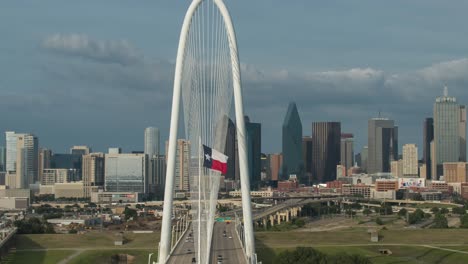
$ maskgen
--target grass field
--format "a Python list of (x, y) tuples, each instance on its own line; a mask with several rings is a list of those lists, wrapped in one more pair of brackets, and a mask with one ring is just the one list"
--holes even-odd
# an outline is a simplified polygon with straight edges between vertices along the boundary
[[(457, 264), (468, 263), (468, 254), (463, 254), (419, 246), (339, 246), (325, 246), (323, 247), (314, 247), (319, 251), (330, 254), (336, 254), (342, 252), (350, 254), (359, 254), (369, 257), (372, 263), (379, 264), (402, 263), (420, 263)], [(277, 248), (273, 250), (269, 249), (258, 249), (257, 252), (259, 260), (263, 261), (263, 263), (272, 263), (277, 254), (285, 250), (291, 250), (291, 248)], [(380, 249), (388, 249), (392, 251), (392, 255), (388, 256), (381, 255), (378, 251)]]
[(31, 263), (55, 264), (61, 260), (74, 253), (73, 251), (67, 250), (50, 250), (48, 251), (17, 251), (13, 253), (8, 255), (7, 258), (1, 261), (2, 264)]
[[(144, 264), (148, 263), (148, 255), (155, 252), (147, 250), (86, 250), (77, 256), (68, 263), (71, 264), (77, 264), (100, 263), (109, 263), (112, 256), (118, 254), (126, 254), (131, 255), (135, 257), (133, 264)], [(156, 257), (154, 254), (152, 257), (152, 261), (156, 261)]]

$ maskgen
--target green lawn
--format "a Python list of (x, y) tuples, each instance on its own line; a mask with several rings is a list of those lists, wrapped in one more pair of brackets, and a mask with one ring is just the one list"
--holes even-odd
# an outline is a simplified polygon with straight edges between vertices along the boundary
[(52, 264), (56, 264), (61, 260), (74, 253), (73, 251), (63, 250), (50, 250), (48, 251), (24, 251), (20, 252), (16, 251), (8, 255), (6, 259), (2, 260), (1, 264), (14, 264), (31, 263)]
[[(318, 251), (333, 255), (342, 252), (350, 254), (359, 254), (369, 257), (372, 263), (379, 264), (402, 263), (426, 263), (443, 264), (468, 263), (468, 254), (462, 254), (436, 249), (428, 248), (420, 246), (351, 246), (341, 246), (337, 247), (331, 246), (315, 247)], [(277, 248), (273, 249), (265, 248), (257, 249), (258, 259), (264, 263), (273, 263), (275, 256), (285, 250), (294, 250), (290, 248)], [(377, 251), (380, 249), (388, 249), (392, 251), (392, 255), (386, 256), (381, 254)]]
[(17, 235), (17, 249), (33, 249), (46, 248), (50, 249), (59, 248), (94, 248), (96, 247), (113, 249), (114, 248), (156, 248), (159, 241), (159, 233), (147, 234), (137, 234), (129, 233), (125, 234), (125, 238), (129, 241), (121, 247), (114, 246), (115, 233), (107, 232), (90, 232), (82, 235), (74, 234), (41, 234), (21, 235)]
[[(146, 250), (87, 250), (77, 256), (70, 261), (69, 264), (81, 264), (96, 263), (100, 263), (105, 264), (110, 262), (112, 256), (118, 254), (126, 254), (131, 255), (135, 257), (133, 264), (144, 264), (148, 263), (148, 257), (150, 253), (155, 253), (154, 251)], [(157, 261), (157, 255), (153, 254), (151, 261)]]

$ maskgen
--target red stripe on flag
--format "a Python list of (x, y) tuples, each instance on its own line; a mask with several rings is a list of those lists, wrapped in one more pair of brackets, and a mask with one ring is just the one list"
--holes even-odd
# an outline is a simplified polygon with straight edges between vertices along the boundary
[(213, 159), (212, 160), (212, 167), (211, 169), (219, 171), (223, 174), (226, 174), (227, 172), (227, 163), (223, 163), (217, 160)]

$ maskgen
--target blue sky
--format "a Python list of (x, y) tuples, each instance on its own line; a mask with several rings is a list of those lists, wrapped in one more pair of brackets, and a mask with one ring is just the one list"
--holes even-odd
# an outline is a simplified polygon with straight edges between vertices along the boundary
[[(468, 102), (468, 31), (467, 1), (401, 1), (326, 1), (226, 0), (236, 27), (243, 78), (245, 110), (253, 121), (261, 122), (263, 126), (263, 152), (281, 152), (281, 126), (289, 101), (296, 100), (303, 124), (304, 135), (310, 135), (312, 121), (342, 121), (342, 131), (355, 133), (357, 150), (367, 143), (367, 120), (381, 110), (384, 115), (394, 119), (400, 128), (400, 143), (421, 143), (423, 118), (432, 115), (432, 105), (444, 85), (448, 85), (450, 94), (464, 104)], [(127, 151), (143, 149), (143, 129), (149, 125), (161, 128), (162, 140), (167, 138), (174, 63), (182, 19), (190, 1), (30, 1), (1, 1), (0, 6), (0, 117), (0, 131), (11, 130), (36, 133), (41, 145), (62, 153), (72, 145), (87, 144), (97, 150), (119, 145)]]

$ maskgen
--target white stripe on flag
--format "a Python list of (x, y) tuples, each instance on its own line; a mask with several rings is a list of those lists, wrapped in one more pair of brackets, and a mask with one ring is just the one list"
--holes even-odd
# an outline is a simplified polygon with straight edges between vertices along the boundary
[(212, 159), (216, 160), (223, 163), (227, 163), (228, 157), (225, 155), (221, 153), (214, 149), (212, 149)]

